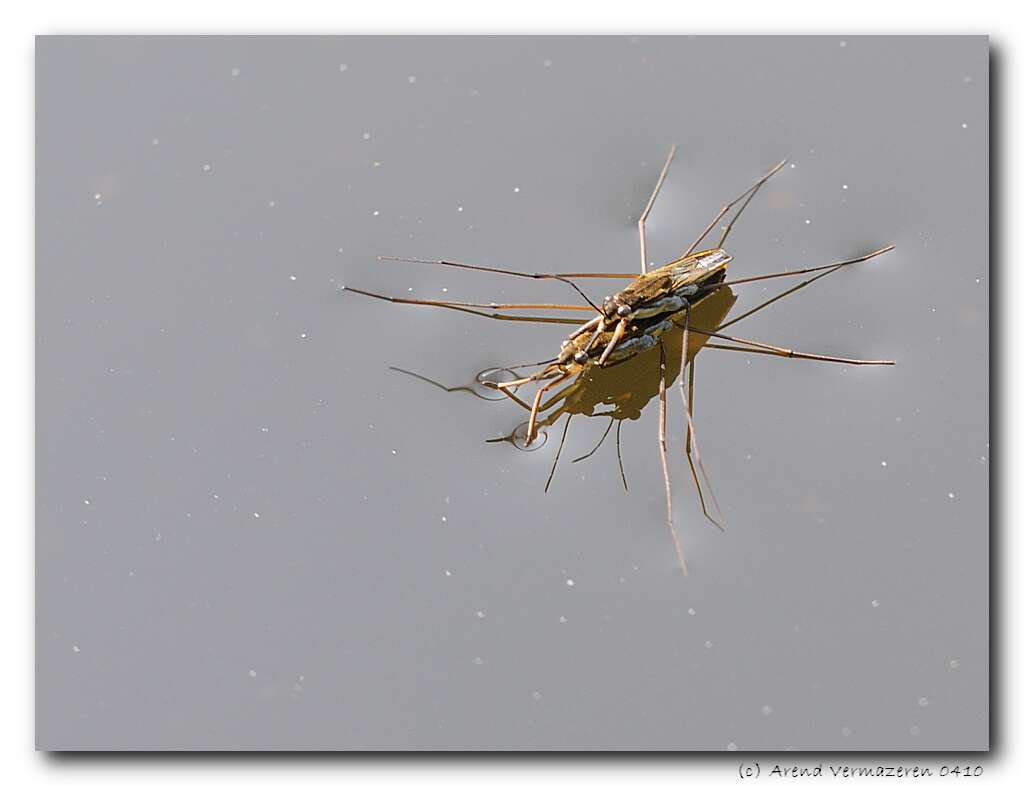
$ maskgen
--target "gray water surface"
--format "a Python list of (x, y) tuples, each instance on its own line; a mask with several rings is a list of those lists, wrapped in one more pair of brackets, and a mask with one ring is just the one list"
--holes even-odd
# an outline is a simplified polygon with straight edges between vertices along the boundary
[[(39, 38), (37, 45), (37, 746), (46, 749), (252, 749), (985, 750), (988, 745), (988, 46), (985, 37), (625, 37)], [(612, 437), (586, 462), (607, 420), (574, 417), (550, 492), (543, 493), (564, 420), (536, 452), (492, 442), (526, 419), (516, 404), (442, 391), (389, 366), (462, 387), (481, 369), (552, 357), (568, 327), (507, 322), (356, 297), (342, 284), (404, 297), (582, 303), (565, 284), (377, 260), (378, 254), (453, 259), (524, 271), (638, 271), (637, 220), (672, 142), (680, 151), (648, 223), (649, 255), (659, 265), (679, 255), (720, 207), (784, 156), (790, 163), (766, 185), (729, 237), (731, 279), (842, 260), (894, 242), (896, 251), (826, 278), (730, 328), (735, 335), (828, 355), (896, 359), (896, 367), (855, 367), (705, 349), (696, 360), (695, 415), (700, 448), (725, 520), (724, 534), (702, 517), (683, 453), (683, 409), (677, 390), (668, 391), (668, 428), (676, 527), (686, 547), (690, 576), (682, 577), (666, 525), (655, 405), (621, 427), (624, 492)], [(732, 317), (785, 288), (786, 280), (736, 286)], [(623, 282), (584, 281), (595, 300)]]

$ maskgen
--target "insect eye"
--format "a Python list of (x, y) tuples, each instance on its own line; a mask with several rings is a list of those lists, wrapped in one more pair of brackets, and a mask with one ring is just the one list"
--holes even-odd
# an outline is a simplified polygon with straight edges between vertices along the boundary
[(620, 317), (625, 317), (631, 314), (632, 310), (630, 306), (625, 304), (622, 304), (617, 307), (616, 314)]
[(581, 350), (574, 355), (574, 360), (578, 365), (583, 365), (587, 362), (589, 358), (588, 354), (585, 351)]

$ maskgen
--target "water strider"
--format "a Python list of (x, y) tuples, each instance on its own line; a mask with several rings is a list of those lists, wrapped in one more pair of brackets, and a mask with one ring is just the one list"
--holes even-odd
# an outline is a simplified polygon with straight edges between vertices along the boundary
[[(527, 448), (535, 441), (539, 427), (553, 424), (562, 413), (568, 416), (548, 482), (552, 479), (573, 414), (608, 415), (610, 425), (638, 411), (657, 394), (659, 401), (659, 446), (666, 491), (666, 518), (682, 571), (688, 572), (684, 552), (673, 523), (671, 484), (667, 459), (667, 385), (677, 374), (686, 420), (685, 451), (704, 515), (718, 527), (722, 525), (708, 512), (694, 460), (717, 508), (700, 456), (692, 415), (694, 356), (703, 347), (856, 365), (893, 365), (893, 361), (856, 359), (808, 353), (726, 334), (721, 331), (799, 289), (846, 266), (869, 260), (894, 248), (890, 245), (859, 257), (817, 266), (726, 281), (726, 270), (732, 258), (723, 247), (734, 225), (762, 186), (786, 164), (780, 161), (751, 187), (724, 206), (680, 257), (655, 269), (648, 268), (645, 225), (677, 151), (673, 145), (638, 224), (640, 243), (640, 273), (528, 273), (446, 260), (427, 260), (387, 257), (381, 259), (461, 268), (541, 280), (560, 280), (574, 289), (587, 304), (533, 303), (476, 303), (392, 297), (350, 287), (341, 289), (390, 302), (448, 308), (494, 319), (575, 326), (551, 360), (503, 369), (541, 366), (532, 374), (497, 383), (485, 371), (479, 381), (500, 392), (529, 412), (524, 439)], [(736, 299), (730, 287), (744, 283), (817, 273), (726, 323), (724, 319)], [(597, 304), (573, 281), (583, 279), (630, 279), (630, 283)], [(595, 315), (587, 319), (547, 316), (522, 316), (504, 312), (522, 310), (587, 311)], [(739, 206), (712, 249), (695, 250), (735, 206)], [(530, 404), (515, 394), (520, 387), (539, 382)], [(596, 413), (594, 403), (599, 392), (601, 401), (613, 409)], [(562, 405), (546, 418), (539, 416), (556, 404)], [(728, 343), (709, 343), (711, 337)]]

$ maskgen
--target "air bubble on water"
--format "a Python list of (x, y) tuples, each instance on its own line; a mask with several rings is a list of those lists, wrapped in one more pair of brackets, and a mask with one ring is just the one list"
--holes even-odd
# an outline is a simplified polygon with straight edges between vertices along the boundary
[(371, 136), (370, 132), (365, 132), (362, 134), (362, 138), (365, 142), (365, 140), (370, 140)]
[(81, 651), (79, 647), (76, 645), (72, 645), (72, 650), (77, 653), (78, 653)]
[(450, 577), (453, 575), (451, 570), (450, 569), (446, 569), (444, 572), (446, 577)]
[(949, 499), (955, 499), (955, 493), (953, 492), (948, 492), (948, 495), (947, 495)]
[(457, 212), (463, 212), (464, 209), (463, 206), (458, 206), (457, 208)]
[(90, 505), (91, 503), (91, 501), (87, 498), (83, 500), (83, 501), (85, 505)]
[(727, 744), (726, 749), (729, 751), (734, 752), (738, 750), (738, 746), (735, 742), (731, 742)]
[(447, 517), (444, 515), (442, 515), (441, 518), (441, 522), (443, 523), (447, 523)]
[(704, 644), (705, 648), (710, 649), (713, 647), (713, 642), (710, 640), (706, 640)]
[(574, 579), (570, 578), (565, 581), (567, 586), (571, 587), (575, 586), (575, 582)]
[(762, 705), (761, 711), (764, 716), (769, 716), (773, 714), (773, 708), (769, 705)]
[(486, 615), (485, 614), (482, 610), (477, 610), (476, 613), (476, 617), (479, 619), (484, 619)]
[(211, 164), (205, 162), (202, 166), (202, 170), (205, 172), (209, 172), (212, 168)]
[(308, 336), (308, 334), (304, 332), (302, 333), (300, 333), (299, 337), (302, 339), (306, 339)]
[(155, 137), (151, 139), (151, 146), (159, 146), (160, 142), (159, 137)]
[(688, 609), (688, 613), (690, 616), (694, 616), (696, 613), (695, 609), (691, 607), (691, 608)]
[(919, 735), (920, 731), (919, 727), (915, 725), (911, 726), (909, 730), (910, 734), (915, 736)]
[(373, 216), (379, 216), (380, 214), (379, 210), (374, 210), (373, 212)]
[(288, 280), (295, 281), (297, 280), (297, 277), (294, 275), (290, 275)]
[(918, 699), (918, 705), (923, 708), (923, 707), (927, 707), (929, 703), (929, 701), (926, 697), (922, 697)]
[(851, 734), (851, 730), (848, 726), (844, 726), (841, 730), (841, 734), (846, 737), (849, 737)]
[(950, 669), (955, 669), (959, 668), (960, 663), (958, 659), (951, 659), (948, 665)]
[(872, 600), (870, 605), (874, 608), (878, 608), (880, 604), (878, 600)]
[(262, 515), (258, 512), (254, 512), (253, 515), (254, 518), (259, 519), (261, 516)]
[(847, 45), (847, 41), (845, 40), (840, 40), (839, 43), (840, 48), (845, 48)]
[(474, 657), (473, 661), (475, 665), (482, 665), (484, 662), (482, 658), (478, 656)]
[(236, 77), (240, 75), (241, 73), (241, 69), (237, 67), (233, 67), (230, 72), (232, 77)]
[(566, 621), (568, 621), (566, 616), (562, 615), (560, 615), (559, 620), (559, 622), (563, 624), (568, 622)]
[(550, 67), (553, 65), (553, 61), (549, 59), (545, 59), (542, 64), (545, 68)]
[(344, 63), (340, 63), (338, 67), (339, 72), (343, 72), (347, 71), (348, 67), (348, 65)]
[(276, 200), (269, 200), (268, 203), (268, 207), (272, 208), (276, 207)]
[(843, 190), (848, 190), (848, 186), (847, 184), (843, 184), (842, 187)]
[(417, 76), (410, 75), (407, 79), (408, 83), (411, 84), (415, 84), (417, 80)]
[(540, 691), (533, 691), (531, 695), (534, 701), (539, 701), (542, 699), (542, 695)]
[(962, 129), (966, 129), (968, 128), (968, 124), (966, 123), (962, 123), (961, 125)]
[(805, 224), (807, 225), (811, 224), (811, 219), (805, 219)]
[(887, 461), (883, 460), (881, 462), (881, 466), (883, 467), (887, 467)]

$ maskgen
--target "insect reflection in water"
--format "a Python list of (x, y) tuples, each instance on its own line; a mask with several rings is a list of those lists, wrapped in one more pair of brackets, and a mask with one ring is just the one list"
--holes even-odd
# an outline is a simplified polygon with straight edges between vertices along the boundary
[[(542, 362), (481, 372), (477, 381), (501, 393), (530, 413), (527, 423), (505, 439), (530, 449), (540, 430), (567, 416), (546, 489), (551, 484), (571, 421), (575, 414), (610, 418), (599, 448), (615, 423), (617, 446), (622, 420), (638, 418), (646, 403), (659, 398), (659, 446), (666, 493), (666, 519), (684, 575), (688, 571), (683, 548), (673, 522), (671, 483), (667, 457), (667, 389), (677, 377), (685, 416), (685, 452), (704, 516), (721, 529), (721, 515), (700, 456), (693, 419), (693, 385), (696, 353), (707, 348), (857, 365), (892, 365), (894, 361), (854, 359), (809, 353), (726, 334), (721, 331), (823, 277), (891, 250), (892, 245), (855, 258), (812, 267), (726, 281), (726, 269), (733, 258), (723, 249), (734, 224), (763, 185), (785, 165), (782, 161), (740, 196), (725, 205), (680, 257), (653, 270), (647, 266), (645, 224), (675, 155), (674, 145), (639, 221), (641, 273), (527, 273), (445, 260), (425, 260), (385, 257), (381, 259), (447, 266), (540, 280), (557, 280), (572, 287), (587, 305), (548, 303), (475, 303), (392, 297), (350, 287), (342, 289), (389, 302), (446, 308), (499, 320), (575, 326), (553, 358)], [(730, 287), (759, 280), (815, 274), (728, 321), (724, 320), (737, 299)], [(630, 284), (596, 304), (574, 281), (584, 279), (630, 279)], [(587, 311), (595, 315), (586, 320), (555, 316), (525, 316), (509, 313), (522, 310), (549, 311)], [(695, 250), (734, 207), (735, 211), (714, 247), (701, 251)], [(521, 387), (539, 383), (530, 404), (517, 395)], [(514, 370), (539, 366), (531, 375), (515, 377)], [(719, 517), (712, 516), (705, 501), (705, 488)], [(497, 381), (496, 371), (506, 372), (514, 378)], [(618, 465), (626, 486), (620, 452)]]

